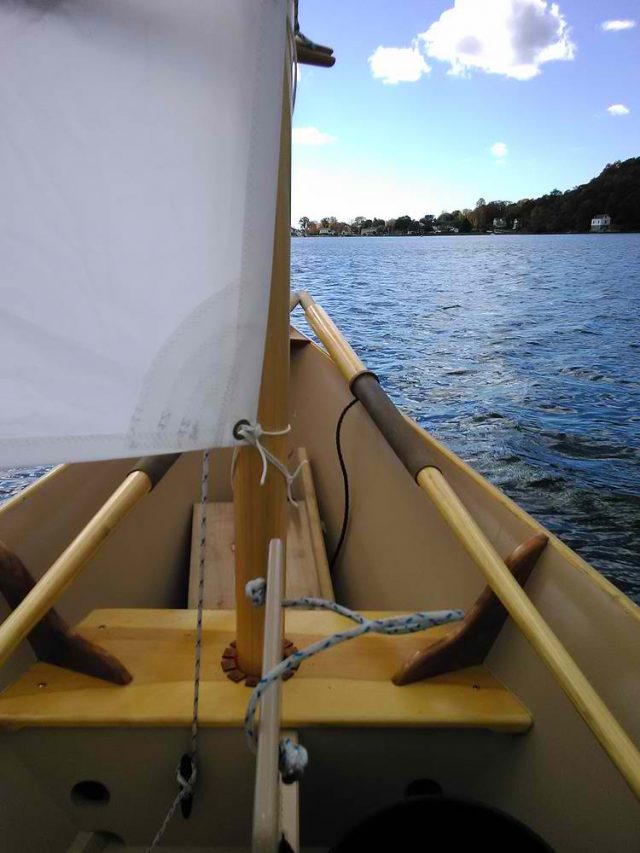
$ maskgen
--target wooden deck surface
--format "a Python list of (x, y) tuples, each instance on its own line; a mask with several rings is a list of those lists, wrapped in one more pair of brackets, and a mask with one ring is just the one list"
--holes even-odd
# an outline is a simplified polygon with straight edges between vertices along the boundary
[[(527, 709), (482, 665), (404, 687), (395, 687), (389, 679), (406, 657), (424, 646), (426, 637), (438, 638), (450, 628), (441, 626), (424, 633), (397, 637), (368, 635), (346, 643), (303, 663), (298, 673), (283, 686), (283, 727), (358, 726), (484, 728), (506, 732), (525, 732), (533, 722)], [(119, 657), (135, 678), (129, 686), (119, 687), (39, 662), (0, 697), (0, 727), (69, 727), (96, 726), (119, 727), (187, 726), (191, 719), (195, 612), (187, 610), (119, 610), (96, 610), (78, 626), (81, 632)], [(234, 637), (235, 611), (224, 610), (205, 612), (200, 713), (203, 726), (241, 726), (250, 690), (225, 678), (219, 663), (224, 649)], [(291, 611), (286, 613), (286, 636), (300, 647), (346, 626), (344, 619), (332, 613)]]

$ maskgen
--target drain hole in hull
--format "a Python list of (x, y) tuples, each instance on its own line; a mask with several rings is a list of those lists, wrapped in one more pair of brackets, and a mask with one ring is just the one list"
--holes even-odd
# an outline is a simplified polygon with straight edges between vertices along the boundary
[(94, 780), (84, 780), (75, 784), (71, 790), (70, 795), (71, 801), (78, 806), (106, 806), (110, 800), (110, 793), (107, 787), (101, 782)]

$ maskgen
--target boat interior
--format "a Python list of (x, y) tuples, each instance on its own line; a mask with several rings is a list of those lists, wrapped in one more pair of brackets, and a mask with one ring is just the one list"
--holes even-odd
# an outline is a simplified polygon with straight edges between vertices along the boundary
[[(436, 790), (501, 810), (525, 824), (557, 850), (627, 850), (640, 842), (638, 801), (517, 626), (510, 620), (496, 629), (475, 664), (469, 657), (448, 670), (404, 682), (397, 675), (456, 628), (448, 624), (405, 636), (366, 635), (304, 662), (282, 689), (282, 727), (308, 749), (309, 765), (300, 784), (282, 787), (282, 832), (292, 850), (332, 850), (361, 820), (417, 789)], [(56, 605), (61, 618), (120, 661), (133, 679), (120, 685), (41, 660), (24, 641), (3, 668), (0, 703), (4, 851), (147, 849), (176, 791), (176, 764), (185, 748), (192, 716), (194, 620), (201, 505), (201, 453), (185, 453), (112, 531)], [(318, 596), (376, 616), (456, 607), (468, 612), (483, 594), (485, 582), (472, 559), (359, 404), (344, 416), (341, 445), (349, 480), (349, 524), (343, 546), (333, 562), (344, 514), (344, 486), (336, 448), (336, 424), (353, 395), (327, 351), (291, 328), (289, 465), (303, 462), (288, 512), (286, 596)], [(551, 534), (414, 423), (410, 425), (494, 548), (505, 558), (525, 543), (542, 536), (525, 591), (629, 733), (640, 736), (638, 660), (639, 609)], [(207, 508), (198, 785), (189, 820), (177, 815), (167, 829), (160, 849), (249, 850), (256, 761), (245, 744), (242, 727), (250, 690), (238, 677), (229, 647), (235, 637), (234, 526), (231, 483), (232, 450), (212, 450)], [(128, 475), (132, 459), (60, 466), (0, 508), (0, 539), (38, 580)], [(336, 613), (287, 610), (285, 639), (300, 648), (345, 626)]]
[[(25, 395), (48, 357), (33, 349), (30, 370), (10, 378), (31, 430), (8, 438), (22, 465), (46, 444), (52, 460), (109, 458), (105, 446), (132, 449), (140, 439), (157, 456), (62, 464), (0, 506), (0, 848), (7, 853), (87, 853), (154, 850), (213, 853), (416, 849), (436, 840), (460, 850), (484, 842), (496, 851), (555, 850), (564, 853), (640, 851), (640, 608), (420, 426), (401, 414), (322, 308), (305, 292), (290, 298), (291, 62), (331, 67), (333, 52), (300, 34), (295, 3), (203, 4), (136, 4), (133, 26), (124, 3), (93, 20), (91, 4), (62, 4), (60, 17), (42, 15), (47, 64), (36, 41), (15, 56), (16, 80), (32, 80), (35, 102), (65, 48), (76, 58), (63, 69), (69, 80), (90, 68), (82, 114), (54, 152), (63, 162), (93, 106), (106, 127), (129, 95), (129, 111), (108, 135), (97, 125), (93, 146), (107, 146), (101, 173), (87, 144), (76, 186), (85, 207), (67, 204), (76, 219), (98, 207), (97, 228), (83, 223), (66, 253), (51, 252), (25, 280), (25, 290), (43, 284), (48, 299), (68, 282), (66, 261), (87, 238), (107, 234), (103, 256), (118, 254), (101, 217), (114, 185), (127, 184), (123, 198), (145, 216), (162, 215), (142, 241), (114, 215), (135, 261), (120, 281), (142, 321), (127, 338), (117, 321), (105, 353), (86, 342), (68, 352), (92, 353), (100, 382), (108, 366), (118, 402), (127, 377), (112, 348), (126, 338), (140, 364), (112, 435), (103, 422), (110, 408), (91, 384), (73, 407), (73, 378), (62, 385), (64, 395), (40, 387), (41, 400), (55, 409), (55, 428), (43, 423)], [(158, 183), (172, 171), (155, 152), (150, 159), (142, 106), (169, 134), (168, 161), (183, 180), (164, 194)], [(76, 317), (76, 292), (96, 289), (87, 299), (89, 339), (111, 267), (86, 276), (82, 258), (69, 314)], [(136, 403), (164, 340), (180, 338), (192, 348), (152, 371), (156, 397)], [(47, 106), (26, 115), (25, 139), (40, 143), (45, 112), (57, 134), (59, 116)], [(246, 380), (238, 408), (255, 406), (256, 422), (238, 421), (228, 398)], [(151, 309), (165, 332), (147, 340), (148, 365), (138, 351)], [(26, 33), (22, 5), (8, 4), (5, 24)], [(302, 309), (313, 337), (290, 327), (290, 312)], [(27, 248), (33, 241), (31, 207), (23, 201)], [(158, 245), (174, 238), (178, 233), (168, 269)], [(210, 155), (224, 130), (227, 159)], [(161, 6), (160, 30), (144, 23)], [(57, 273), (48, 266), (60, 253), (66, 264)], [(191, 277), (194, 289), (183, 302), (176, 301)], [(92, 422), (82, 436), (74, 412)], [(229, 208), (225, 229), (209, 228)], [(212, 434), (221, 438), (214, 449), (202, 452)], [(129, 69), (113, 93), (107, 84)], [(134, 129), (140, 146), (129, 162)], [(260, 702), (257, 736), (252, 709)], [(192, 253), (191, 231), (202, 239)]]

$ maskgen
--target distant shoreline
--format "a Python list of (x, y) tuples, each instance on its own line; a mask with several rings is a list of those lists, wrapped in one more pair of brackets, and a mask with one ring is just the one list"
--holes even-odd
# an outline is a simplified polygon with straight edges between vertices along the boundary
[(640, 233), (640, 156), (623, 161), (616, 161), (607, 165), (599, 175), (587, 183), (562, 192), (558, 188), (539, 198), (523, 198), (517, 201), (478, 199), (474, 208), (444, 210), (438, 215), (428, 213), (417, 220), (407, 214), (387, 219), (379, 217), (355, 216), (351, 222), (341, 221), (334, 216), (325, 216), (317, 221), (303, 215), (292, 228), (292, 233), (305, 236), (435, 236), (491, 234), (502, 235), (518, 233), (531, 234)]
[(494, 231), (459, 233), (437, 233), (409, 234), (397, 232), (390, 234), (385, 233), (368, 235), (352, 234), (320, 234), (292, 234), (292, 239), (345, 239), (358, 238), (363, 239), (400, 237), (423, 238), (433, 238), (444, 237), (448, 238), (459, 237), (506, 236), (590, 236), (597, 237), (630, 234), (640, 234), (640, 230), (635, 229), (623, 230), (595, 231), (570, 231), (536, 232), (522, 229), (517, 231)]

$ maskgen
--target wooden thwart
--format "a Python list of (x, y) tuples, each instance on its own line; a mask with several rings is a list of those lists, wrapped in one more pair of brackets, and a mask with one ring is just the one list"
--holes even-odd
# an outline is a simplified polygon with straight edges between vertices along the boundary
[[(504, 732), (526, 732), (532, 721), (528, 710), (483, 665), (399, 688), (391, 684), (391, 677), (405, 659), (425, 646), (425, 641), (440, 639), (452, 626), (440, 626), (424, 633), (402, 636), (366, 635), (331, 649), (303, 663), (295, 677), (282, 686), (282, 723), (283, 727), (350, 726), (481, 728)], [(85, 637), (97, 641), (120, 659), (135, 678), (129, 686), (117, 688), (92, 678), (38, 662), (0, 697), (0, 726), (82, 727), (93, 726), (121, 727), (188, 726), (191, 721), (193, 692), (193, 650), (196, 616), (190, 610), (97, 610), (78, 626)], [(205, 611), (202, 655), (203, 665), (200, 699), (200, 725), (225, 727), (242, 725), (249, 691), (228, 680), (218, 665), (224, 649), (236, 635), (234, 611)], [(345, 620), (330, 612), (286, 611), (285, 633), (299, 648), (345, 627)], [(392, 615), (387, 613), (365, 613), (370, 619)]]
[[(508, 612), (488, 585), (471, 609), (466, 613), (464, 620), (459, 623), (444, 637), (436, 643), (428, 645), (409, 659), (393, 677), (393, 682), (399, 686), (482, 663), (485, 659), (507, 618)], [(539, 533), (519, 546), (505, 559), (505, 563), (521, 586), (525, 584), (538, 559), (548, 542), (548, 537)]]
[[(73, 631), (53, 607), (44, 616), (28, 635), (27, 638), (37, 658), (41, 661), (108, 681), (120, 685), (128, 684), (133, 677), (116, 657), (105, 649)], [(11, 608), (17, 607), (35, 586), (33, 578), (20, 559), (0, 541), (0, 590)]]

